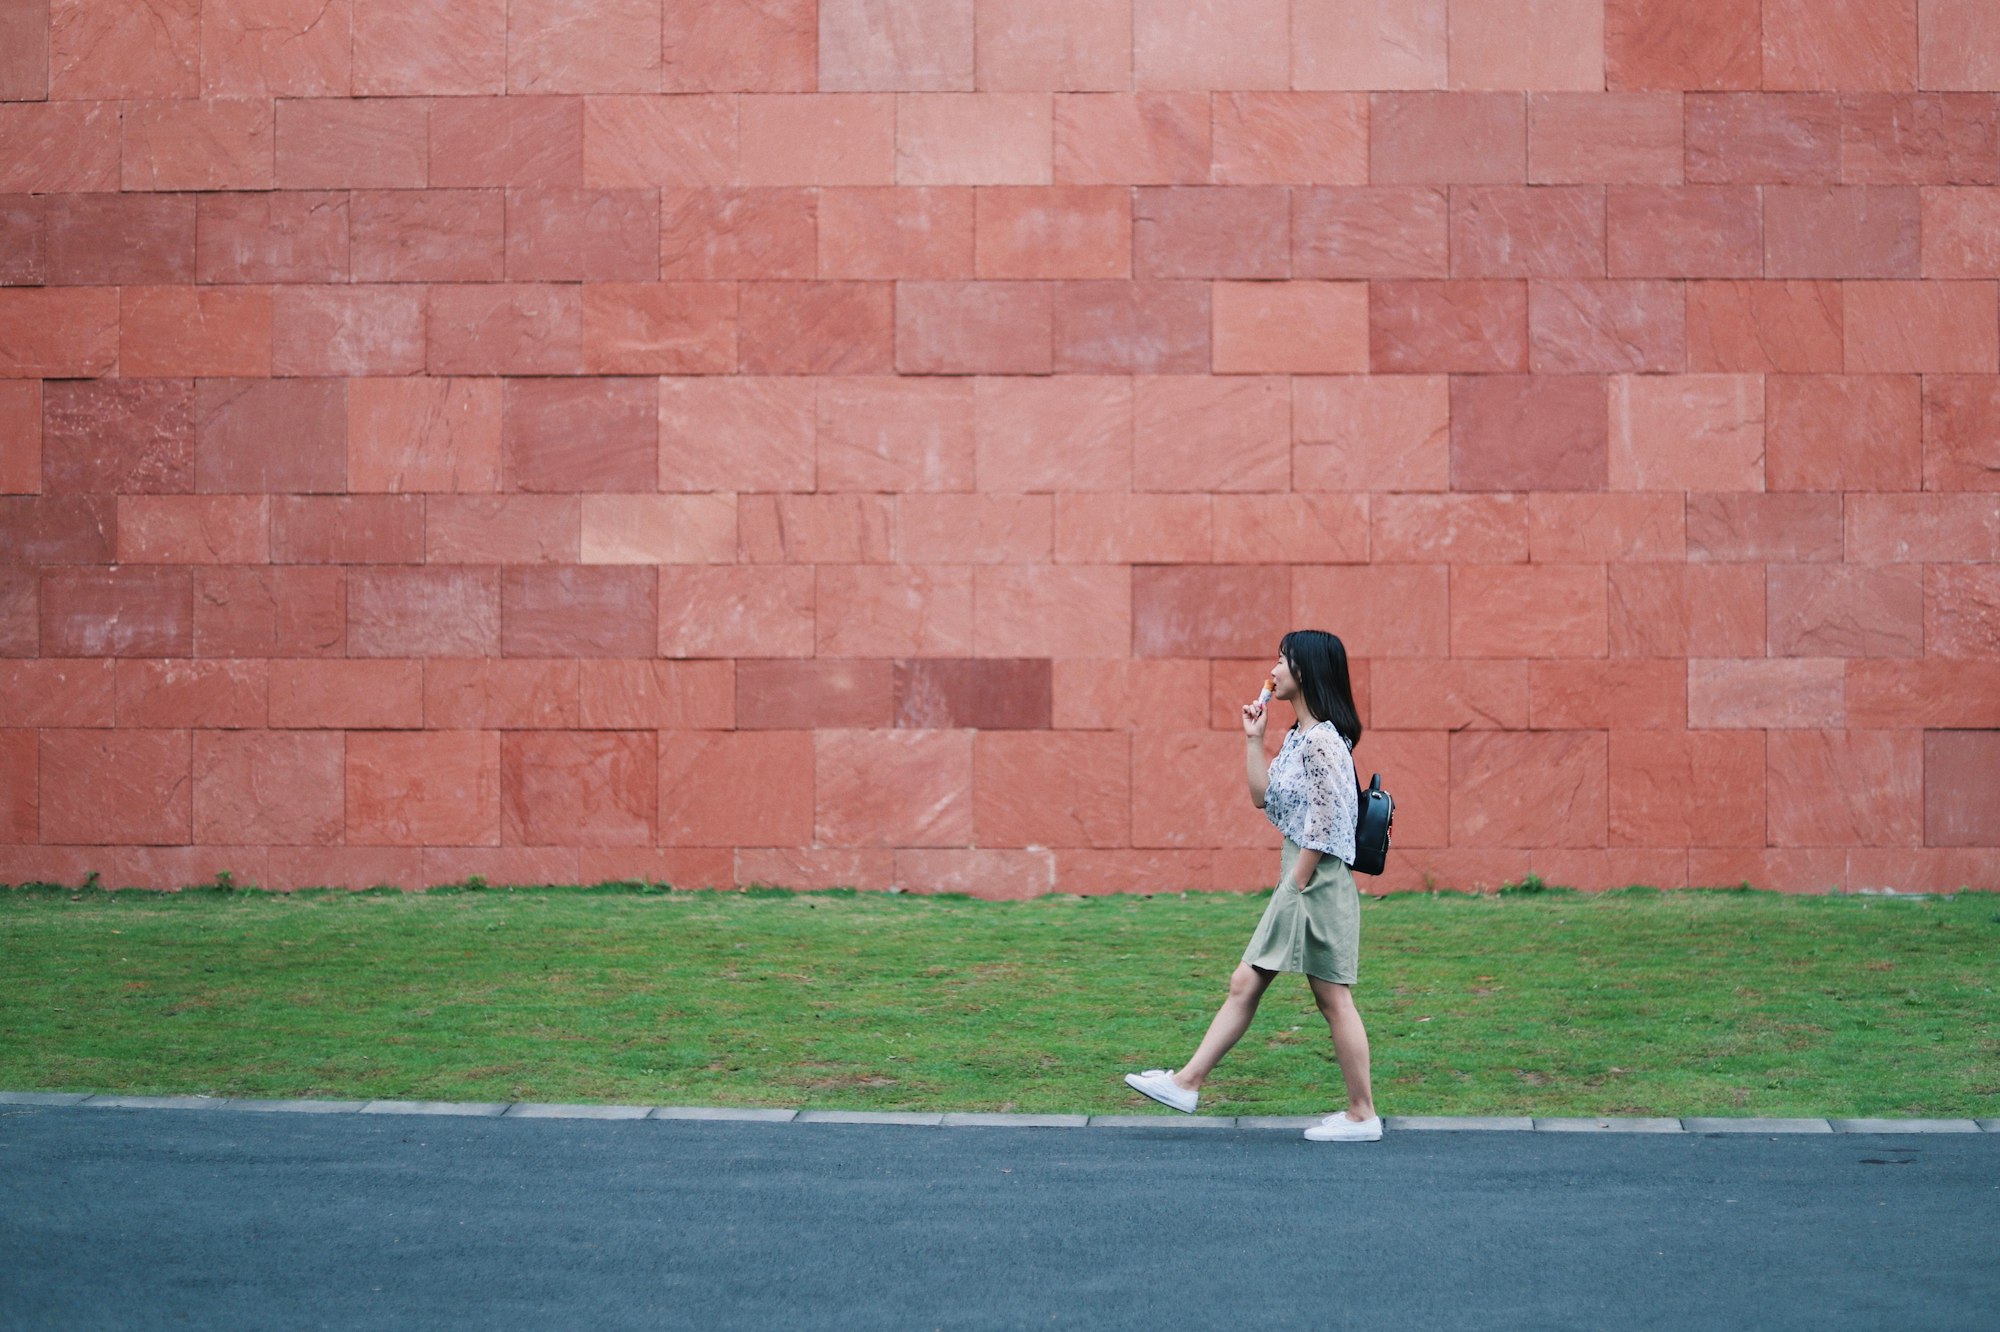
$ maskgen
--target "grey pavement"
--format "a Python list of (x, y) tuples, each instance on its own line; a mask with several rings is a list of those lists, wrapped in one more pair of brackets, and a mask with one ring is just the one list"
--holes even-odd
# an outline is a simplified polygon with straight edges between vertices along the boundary
[(18, 1095), (0, 1106), (0, 1327), (613, 1328), (1204, 1328), (1244, 1322), (1287, 1328), (1988, 1328), (2000, 1299), (2000, 1134), (1974, 1126), (1941, 1132), (1797, 1131), (1574, 1131), (1418, 1131), (1414, 1122), (1373, 1144), (1307, 1144), (1293, 1127), (1149, 1115), (1140, 1129), (1099, 1120), (1029, 1127), (988, 1117), (926, 1116), (924, 1125), (766, 1111), (764, 1121), (670, 1109), (623, 1120), (528, 1111), (236, 1113), (251, 1107), (124, 1108), (103, 1101), (26, 1105)]

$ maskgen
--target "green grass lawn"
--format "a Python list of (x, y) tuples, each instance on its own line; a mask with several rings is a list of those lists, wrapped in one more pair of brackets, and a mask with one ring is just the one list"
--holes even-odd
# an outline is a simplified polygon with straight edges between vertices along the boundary
[[(1266, 900), (1264, 895), (1063, 896), (1007, 903), (906, 895), (603, 889), (329, 892), (0, 890), (0, 1088), (285, 1097), (373, 1097), (1093, 1113), (1157, 1109), (1122, 1087), (1123, 1071), (1178, 1064), (1197, 1042)], [(1370, 1029), (1378, 1104), (1387, 1114), (2000, 1115), (2000, 898), (1789, 897), (1747, 892), (1631, 890), (1608, 894), (1400, 895), (1364, 901), (1359, 1005)], [(1329, 1039), (1300, 976), (1275, 983), (1251, 1031), (1209, 1081), (1204, 1112), (1321, 1114), (1343, 1100)]]

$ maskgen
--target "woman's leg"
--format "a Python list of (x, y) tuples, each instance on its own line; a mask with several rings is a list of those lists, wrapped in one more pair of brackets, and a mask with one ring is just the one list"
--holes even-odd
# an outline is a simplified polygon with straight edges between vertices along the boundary
[(1231, 977), (1228, 995), (1195, 1053), (1173, 1076), (1174, 1083), (1188, 1090), (1198, 1090), (1214, 1067), (1248, 1029), (1263, 994), (1276, 974), (1241, 962)]
[(1369, 1071), (1369, 1047), (1364, 1025), (1353, 1000), (1350, 986), (1308, 977), (1317, 1005), (1328, 1023), (1346, 1088), (1348, 1117), (1357, 1121), (1367, 1119), (1375, 1114)]

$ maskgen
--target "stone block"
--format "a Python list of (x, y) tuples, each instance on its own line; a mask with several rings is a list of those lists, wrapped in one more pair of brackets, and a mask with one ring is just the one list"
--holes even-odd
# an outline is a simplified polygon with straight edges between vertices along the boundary
[(274, 316), (272, 296), (268, 288), (137, 287), (123, 289), (118, 332), (121, 370), (131, 376), (263, 376), (271, 372)]
[(896, 370), (898, 316), (893, 284), (882, 282), (746, 282), (738, 293), (739, 371), (753, 375), (840, 375), (889, 374)]
[(1525, 184), (1527, 172), (1526, 104), (1520, 93), (1453, 91), (1378, 92), (1370, 98), (1370, 184), (1379, 185)]
[(192, 652), (192, 580), (189, 568), (113, 567), (107, 568), (55, 568), (44, 573), (41, 590), (41, 647), (51, 657), (185, 657)]
[(818, 86), (828, 91), (969, 91), (974, 85), (974, 0), (946, 0), (929, 4), (900, 0), (821, 0), (818, 18)]
[(1087, 1125), (1089, 1116), (1083, 1115), (957, 1112), (943, 1114), (941, 1127), (1046, 1128), (1079, 1128)]
[(1389, 494), (1372, 497), (1367, 514), (1370, 525), (1366, 555), (1381, 563), (1525, 563), (1529, 557), (1529, 507), (1526, 497), (1517, 495), (1461, 495)]
[(347, 488), (357, 492), (415, 492), (490, 491), (498, 488), (501, 444), (501, 381), (488, 379), (410, 377), (351, 380), (348, 385)]
[(1449, 382), (1446, 376), (1372, 375), (1293, 379), (1292, 384), (1292, 485), (1300, 491), (1440, 491), (1449, 485)]
[(586, 5), (573, 0), (509, 0), (506, 20), (508, 37), (507, 92), (514, 94), (592, 93), (597, 94), (658, 92), (662, 82), (662, 9), (658, 0), (600, 0)]
[(0, 1104), (39, 1106), (67, 1106), (79, 1104), (90, 1098), (91, 1093), (45, 1093), (23, 1092), (0, 1092)]
[(1923, 753), (1924, 843), (1928, 846), (1959, 847), (1991, 847), (2000, 843), (2000, 815), (1991, 796), (2000, 780), (2000, 730), (1949, 730), (1925, 732)]
[[(808, 657), (815, 652), (815, 569), (801, 566), (671, 566), (660, 569), (657, 655), (669, 657)], [(858, 642), (850, 646), (833, 632), (837, 622), (829, 616), (827, 633), (818, 650), (834, 656), (888, 656), (893, 650), (874, 650)], [(920, 622), (925, 618), (927, 597), (913, 596), (909, 611)], [(820, 576), (829, 582), (832, 569), (867, 569), (871, 566), (827, 566)], [(969, 601), (955, 613), (969, 616)]]
[(0, 573), (0, 657), (32, 658), (39, 653), (40, 589), (38, 572), (26, 569), (11, 569)]
[(1054, 370), (1060, 375), (1205, 374), (1210, 370), (1211, 318), (1211, 284), (1204, 281), (1069, 281), (1056, 284), (1053, 299)]
[[(1915, 490), (1922, 484), (1922, 416), (1920, 379), (1915, 375), (1772, 376), (1766, 382), (1766, 487), (1772, 491)], [(1850, 548), (1848, 558), (1869, 559)]]
[(1994, 100), (1991, 96), (1854, 92), (1842, 97), (1842, 181), (1859, 185), (1991, 185), (2000, 182), (2000, 164), (1995, 161), (1996, 149), (2000, 149), (2000, 129), (1994, 122)]
[[(972, 436), (976, 485), (993, 494), (1028, 494), (1058, 490), (1126, 490), (1132, 483), (1132, 380), (1119, 376), (1060, 375), (1047, 378), (981, 378), (972, 384)], [(1063, 296), (1057, 295), (1058, 329)]]
[(1577, 185), (1608, 184), (1614, 187), (1632, 185), (1679, 186), (1684, 178), (1683, 96), (1678, 91), (1536, 92), (1528, 96), (1528, 181), (1538, 185)]
[(1604, 17), (1606, 87), (1612, 89), (1708, 90), (1757, 88), (1761, 83), (1762, 59), (1760, 13), (1756, 0), (1608, 0)]
[(1206, 850), (1097, 850), (1074, 848), (1053, 851), (1054, 873), (1052, 892), (1080, 896), (1176, 891), (1205, 890), (1212, 886), (1212, 854)]
[(1836, 5), (1813, 4), (1805, 0), (1766, 0), (1762, 14), (1764, 87), (1775, 89), (1899, 90), (1916, 86), (1918, 40), (1916, 8), (1905, 0), (1846, 0)]
[(790, 1122), (800, 1113), (793, 1109), (710, 1107), (655, 1107), (649, 1116), (654, 1119), (772, 1122)]
[(223, 1108), (234, 1111), (255, 1112), (333, 1113), (350, 1113), (358, 1111), (366, 1102), (357, 1100), (228, 1098)]
[(1828, 1120), (1833, 1133), (1897, 1134), (1924, 1133), (1956, 1133), (1977, 1132), (1981, 1130), (1980, 1122), (1969, 1119), (1923, 1118), (1845, 1118)]
[(1208, 718), (1209, 671), (1207, 663), (1194, 661), (1119, 659), (1109, 660), (1058, 660), (1052, 663), (1053, 726), (1060, 731), (1085, 730), (1123, 731), (1143, 729), (1198, 730)]
[(887, 185), (900, 183), (897, 176), (897, 98), (886, 94), (799, 93), (780, 95), (743, 95), (739, 101), (740, 162), (737, 183), (748, 186), (808, 186)]
[[(737, 495), (738, 532), (735, 559), (753, 563), (842, 564), (889, 562), (897, 537), (897, 514), (910, 508), (914, 495), (893, 496), (880, 494), (758, 495)], [(978, 502), (978, 496), (923, 497)], [(1041, 544), (1046, 555), (1048, 521), (1044, 518)]]
[[(975, 191), (975, 274), (982, 279), (1126, 279), (1132, 275), (1132, 205), (1129, 191), (1115, 186), (989, 186)], [(959, 276), (959, 272), (945, 272), (937, 276)]]
[(1925, 376), (1923, 408), (1924, 489), (1945, 491), (2000, 491), (2000, 383), (1991, 376)]
[[(976, 566), (973, 571), (972, 655), (1006, 657), (1107, 657), (1130, 651), (1133, 618), (1130, 574), (1123, 568), (1096, 566), (1036, 566)], [(920, 649), (896, 655), (951, 655), (950, 649)]]
[(1664, 281), (1584, 281), (1549, 280), (1529, 284), (1529, 368), (1537, 374), (1676, 372), (1686, 369), (1686, 340), (1683, 283)]
[(426, 502), (426, 557), (433, 562), (525, 564), (575, 563), (580, 557), (581, 502), (575, 495), (511, 495), (503, 496), (433, 496)]
[(1845, 716), (1844, 671), (1841, 661), (1799, 658), (1712, 660), (1696, 658), (1688, 662), (1688, 701), (1690, 726), (1704, 728), (1793, 729), (1842, 725)]
[(1451, 190), (1450, 229), (1451, 277), (1465, 279), (1529, 278), (1602, 278), (1606, 270), (1606, 193), (1603, 186), (1465, 185)]
[[(345, 382), (333, 379), (208, 379), (195, 385), (195, 448), (196, 490), (209, 493), (300, 493), (338, 491), (344, 488), (347, 426)], [(273, 448), (274, 439), (286, 441), (283, 449)]]
[(1052, 181), (1052, 100), (1042, 93), (911, 93), (897, 99), (895, 181), (905, 185), (1049, 185)]
[(817, 796), (812, 839), (832, 846), (927, 847), (966, 846), (973, 840), (973, 737), (969, 731), (820, 731), (812, 737), (814, 752), (813, 790)]
[(89, 193), (51, 196), (47, 204), (46, 274), (52, 286), (167, 284), (192, 282), (195, 266), (195, 200), (190, 195)]
[(1537, 376), (1499, 375), (1464, 375), (1451, 382), (1451, 480), (1456, 490), (1603, 490), (1608, 482), (1608, 386), (1605, 378), (1589, 375)]
[(0, 386), (0, 392), (21, 403), (24, 428), (40, 438), (40, 466), (34, 469), (35, 490), (45, 486), (50, 493), (114, 493), (121, 496), (191, 491), (194, 484), (194, 444), (193, 385), (185, 380), (110, 379)]
[(1093, 1115), (1089, 1117), (1088, 1128), (1152, 1131), (1214, 1131), (1235, 1129), (1237, 1122), (1234, 1117), (1200, 1116), (1170, 1116), (1164, 1113), (1139, 1115)]
[(1611, 656), (1764, 656), (1764, 567), (1759, 564), (1612, 564), (1608, 565)]
[(1919, 86), (1927, 89), (2000, 90), (2000, 58), (1995, 57), (1996, 22), (2000, 17), (1978, 0), (1931, 0), (1920, 9), (1919, 36)]
[(1844, 368), (1851, 373), (1993, 374), (2000, 366), (2000, 287), (1991, 282), (1858, 282), (1843, 283), (1845, 344)]
[(896, 853), (885, 849), (742, 849), (735, 852), (735, 881), (738, 885), (777, 884), (808, 891), (843, 886), (876, 892), (894, 886)]
[(271, 662), (269, 713), (270, 726), (295, 729), (344, 728), (376, 730), (420, 728), (423, 724), (422, 663), (416, 661), (370, 660), (286, 660)]
[(349, 280), (349, 201), (345, 192), (290, 190), (281, 192), (200, 194), (198, 200), (196, 275), (201, 283), (335, 283)]
[[(800, 731), (713, 732), (660, 731), (658, 743), (658, 841), (665, 846), (802, 846), (814, 843), (814, 734)], [(886, 734), (879, 732), (819, 732), (818, 736)], [(866, 780), (857, 771), (850, 780)]]
[(304, 0), (217, 0), (203, 7), (201, 27), (202, 95), (207, 96), (329, 97), (348, 95), (351, 87), (351, 0), (341, 0), (330, 22), (327, 7)]
[(542, 189), (509, 189), (505, 196), (506, 227), (505, 264), (508, 280), (526, 282), (646, 282), (658, 279), (661, 260), (661, 219), (659, 194), (651, 189)]
[(1604, 87), (1604, 5), (1597, 0), (1559, 0), (1552, 4), (1531, 0), (1502, 0), (1498, 3), (1452, 10), (1450, 18), (1450, 86), (1467, 89), (1571, 89), (1601, 91)]
[(1772, 566), (1767, 577), (1768, 651), (1777, 657), (1916, 657), (1926, 654), (1923, 572), (1914, 565), (1809, 564)]
[(1052, 498), (1045, 495), (928, 494), (911, 492), (895, 497), (895, 544), (898, 560), (916, 564), (1047, 563), (1052, 558)]
[(1442, 565), (1382, 566), (1364, 568), (1335, 566), (1301, 567), (1293, 571), (1290, 624), (1324, 623), (1334, 626), (1353, 656), (1372, 659), (1379, 657), (1444, 657), (1448, 654), (1447, 567)]
[(1461, 564), (1452, 568), (1452, 656), (1493, 656), (1498, 659), (1525, 656), (1603, 656), (1606, 651), (1606, 585), (1603, 564)]
[(389, 1100), (373, 1100), (364, 1104), (357, 1113), (366, 1114), (430, 1115), (480, 1117), (499, 1117), (505, 1113), (511, 1103), (489, 1103)]
[(1447, 81), (1447, 0), (1414, 0), (1392, 6), (1320, 5), (1296, 7), (1292, 15), (1292, 85), (1297, 88), (1371, 90), (1444, 88)]
[[(116, 662), (116, 717), (119, 726), (157, 729), (185, 727), (263, 727), (267, 716), (268, 668), (262, 661), (210, 661), (125, 659)], [(228, 844), (230, 838), (204, 838), (199, 840)]]
[(414, 190), (355, 190), (350, 200), (350, 263), (354, 280), (361, 282), (495, 282), (504, 275), (505, 214), (504, 193), (499, 190), (438, 189)]
[(422, 98), (314, 99), (283, 99), (276, 103), (275, 182), (280, 189), (338, 190), (343, 189), (422, 189), (427, 185), (429, 162), (428, 127), (430, 107)]
[(108, 374), (117, 361), (119, 336), (118, 291), (110, 288), (0, 288), (0, 378), (83, 378)]
[(893, 724), (900, 728), (932, 730), (963, 729), (994, 730), (1048, 729), (1052, 721), (1052, 665), (1047, 659), (915, 658), (895, 662), (892, 676)]
[(1622, 560), (1683, 559), (1686, 552), (1683, 496), (1672, 494), (1579, 494), (1539, 492), (1528, 496), (1530, 556), (1535, 563), (1607, 563)]
[(345, 574), (338, 568), (260, 566), (197, 569), (193, 589), (193, 646), (196, 656), (232, 658), (320, 657), (341, 655), (345, 641)]
[(1794, 564), (1839, 561), (1843, 555), (1843, 515), (1840, 495), (1797, 492), (1770, 494), (1749, 492), (1741, 493), (1688, 494), (1686, 504), (1687, 558), (1697, 562), (1769, 562)]
[[(1451, 840), (1454, 847), (1601, 847), (1607, 844), (1607, 745), (1604, 733), (1463, 731), (1451, 736)], [(1545, 781), (1526, 787), (1515, 778), (1522, 770), (1544, 773)], [(1564, 793), (1561, 800), (1548, 798), (1551, 791)]]
[(1448, 191), (1437, 185), (1404, 185), (1400, 186), (1341, 186), (1292, 189), (1292, 274), (1297, 277), (1392, 280), (1450, 277)]
[(1275, 186), (1181, 187), (1141, 187), (1133, 205), (1133, 273), (1140, 278), (1282, 278), (1290, 275), (1290, 202), (1287, 190)]
[(336, 731), (197, 730), (193, 737), (193, 829), (196, 842), (214, 844), (334, 845), (340, 842), (346, 829), (342, 805), (346, 739)]
[(1250, 657), (1272, 648), (1272, 627), (1283, 623), (1291, 589), (1284, 570), (1261, 565), (1205, 566), (1142, 566), (1132, 569), (1132, 655), (1139, 657)]
[(1679, 1133), (1685, 1131), (1679, 1119), (1654, 1117), (1562, 1117), (1546, 1118), (1536, 1117), (1534, 1123), (1535, 1131), (1586, 1132), (1664, 1133)]
[(1762, 847), (1766, 838), (1765, 734), (1754, 731), (1611, 731), (1609, 745), (1609, 838), (1612, 846), (1675, 847)]
[(817, 86), (817, 17), (815, 0), (785, 0), (752, 6), (715, 7), (702, 0), (666, 0), (662, 91), (669, 93), (713, 92), (809, 92)]
[(1131, 6), (1122, 0), (1023, 0), (1005, 5), (974, 4), (975, 83), (980, 89), (998, 91), (1119, 91), (1131, 86), (1133, 31)]
[(533, 491), (650, 491), (658, 479), (659, 389), (650, 378), (591, 378), (587, 379), (512, 379), (505, 382), (501, 410), (502, 481), (505, 489)]
[(1134, 487), (1150, 491), (1207, 492), (1281, 491), (1288, 488), (1290, 456), (1290, 398), (1288, 381), (1281, 376), (1206, 377), (1164, 376), (1136, 379), (1134, 386)]
[(498, 732), (360, 732), (350, 734), (347, 741), (345, 795), (346, 842), (351, 845), (434, 846), (497, 846), (501, 840), (501, 746)]
[(1208, 183), (1211, 165), (1211, 99), (1202, 93), (1136, 93), (1108, 92), (1089, 95), (1060, 95), (1055, 98), (1053, 178), (1057, 183), (1084, 185), (1164, 185)]
[(67, 730), (45, 729), (39, 735), (39, 826), (41, 841), (50, 844), (133, 845), (159, 844), (178, 846), (189, 843), (191, 827), (191, 748), (188, 730)]
[(2000, 510), (1983, 494), (1854, 494), (1846, 502), (1846, 558), (1860, 562), (1925, 561), (1943, 563), (2000, 561)]
[(49, 497), (37, 496), (0, 496), (0, 560), (11, 566), (72, 563), (110, 563), (115, 556), (115, 497), (105, 495)]
[(973, 818), (975, 839), (983, 846), (1123, 848), (1129, 844), (1131, 795), (1130, 742), (1126, 735), (1109, 731), (1071, 734), (985, 731), (975, 737), (973, 761)]
[(1214, 341), (1213, 366), (1217, 373), (1331, 374), (1367, 371), (1369, 360), (1369, 319), (1367, 289), (1363, 283), (1300, 281), (1277, 283), (1217, 282), (1213, 294)]
[(584, 99), (555, 95), (530, 97), (464, 96), (443, 98), (433, 103), (429, 129), (430, 187), (470, 187), (573, 188), (583, 185), (584, 139)]
[(1829, 281), (1694, 281), (1687, 284), (1688, 369), (1694, 372), (1763, 373), (1838, 373), (1843, 366), (1843, 284)]
[(1394, 731), (1416, 730), (1523, 729), (1531, 723), (1528, 663), (1524, 660), (1463, 661), (1414, 659), (1398, 661), (1370, 681), (1373, 725)]
[(0, 729), (0, 844), (28, 845), (39, 842), (39, 744), (37, 732), (29, 729)]
[(418, 375), (424, 370), (426, 357), (425, 300), (422, 290), (400, 286), (282, 286), (272, 292), (272, 373), (282, 376)]
[(830, 187), (819, 191), (817, 209), (817, 272), (824, 277), (844, 279), (964, 279), (974, 276), (974, 190), (961, 187)]
[(425, 542), (424, 498), (413, 495), (361, 495), (305, 496), (280, 495), (272, 498), (271, 551), (273, 562), (296, 564), (356, 564), (379, 563), (411, 564), (423, 561)]
[(1138, 849), (1278, 848), (1281, 838), (1276, 829), (1248, 803), (1241, 772), (1244, 746), (1241, 734), (1204, 730), (1192, 732), (1154, 730), (1135, 732), (1131, 739), (1131, 845)]
[(1368, 105), (1366, 96), (1357, 92), (1233, 92), (1217, 93), (1213, 108), (1212, 181), (1229, 185), (1366, 185), (1368, 181)]
[(494, 729), (513, 730), (571, 728), (579, 726), (579, 662), (554, 661), (430, 658), (423, 663), (423, 715), (425, 727), (436, 729)]
[(501, 570), (501, 653), (511, 657), (592, 657), (631, 658), (651, 655), (657, 646), (656, 612), (657, 572), (652, 566), (569, 566), (561, 567), (512, 567)]
[(2000, 569), (1979, 565), (1931, 565), (1924, 570), (1925, 621), (1923, 635), (1925, 651), (1930, 656), (1975, 659), (2000, 659)]
[(47, 200), (43, 195), (0, 195), (0, 285), (40, 286), (47, 280)]
[(1531, 1117), (1479, 1116), (1384, 1116), (1383, 1123), (1385, 1132), (1420, 1131), (1531, 1131), (1536, 1125)]
[(647, 732), (528, 731), (503, 733), (500, 748), (501, 838), (509, 845), (597, 846), (602, 845), (646, 846), (652, 844), (658, 788), (656, 738)]
[(1244, 0), (1225, 6), (1187, 6), (1167, 0), (1135, 0), (1133, 11), (1133, 87), (1146, 90), (1213, 90), (1282, 89), (1288, 86), (1290, 73), (1290, 6), (1283, 0)]
[(114, 190), (118, 188), (120, 149), (119, 106), (114, 102), (14, 102), (0, 107), (0, 193), (58, 193)]
[(274, 103), (268, 99), (243, 99), (135, 101), (125, 102), (122, 119), (122, 167), (118, 178), (127, 190), (266, 190), (274, 185), (275, 137)]
[(1911, 279), (1920, 275), (1920, 200), (1916, 187), (1783, 185), (1765, 188), (1764, 274), (1770, 278), (1860, 279)]
[(1745, 91), (1741, 92), (1690, 92), (1685, 99), (1686, 176), (1690, 184), (1784, 185), (1833, 184), (1840, 180), (1840, 108), (1837, 96), (1818, 94)]
[(894, 690), (892, 666), (887, 660), (784, 659), (764, 661), (742, 660), (736, 664), (734, 713), (736, 729), (810, 731), (823, 728), (886, 728), (894, 722)]
[(352, 77), (355, 96), (499, 95), (507, 91), (507, 17), (505, 0), (353, 0)]
[(1023, 282), (898, 283), (895, 301), (895, 368), (901, 375), (1048, 374), (1053, 368), (1053, 293), (1048, 284)]
[(500, 651), (500, 573), (492, 568), (407, 566), (351, 569), (347, 579), (347, 645), (350, 656), (408, 658), (493, 656)]
[(1687, 670), (1680, 660), (1611, 660), (1600, 661), (1546, 660), (1529, 662), (1529, 724), (1537, 729), (1605, 729), (1615, 731), (1683, 731), (1687, 722)]
[[(1918, 731), (1852, 731), (1800, 729), (1773, 731), (1768, 737), (1769, 842), (1774, 846), (1918, 846), (1923, 840), (1923, 741)], [(1868, 773), (1866, 782), (1852, 780), (1853, 773)]]
[(554, 284), (455, 284), (430, 287), (427, 362), (429, 373), (443, 375), (571, 375), (583, 372), (582, 295), (578, 286)]
[(1377, 373), (1482, 373), (1490, 375), (1528, 369), (1528, 290), (1525, 281), (1383, 281), (1369, 283), (1370, 305), (1371, 369)]
[(1611, 186), (1606, 200), (1607, 270), (1611, 277), (1686, 278), (1754, 278), (1762, 276), (1762, 206), (1757, 188), (1741, 185)]
[(228, 1104), (227, 1099), (198, 1095), (173, 1096), (109, 1095), (92, 1095), (80, 1103), (91, 1108), (200, 1110), (222, 1108)]
[[(1755, 375), (1618, 375), (1609, 382), (1609, 483), (1616, 490), (1748, 492), (1763, 486), (1765, 459), (1765, 382)], [(1715, 501), (1716, 495), (1690, 496), (1690, 503)], [(1723, 497), (1734, 502), (1744, 497), (1733, 494)]]
[(1219, 563), (1364, 563), (1369, 557), (1369, 501), (1364, 497), (1340, 495), (1244, 495), (1218, 494), (1213, 497), (1213, 559)]
[[(735, 183), (738, 136), (734, 99), (720, 96), (609, 96), (587, 97), (583, 119), (582, 182), (586, 187), (628, 189), (671, 187), (666, 196), (678, 205), (669, 215), (665, 253), (670, 256), (686, 248), (694, 238), (689, 234), (687, 204), (696, 203), (696, 214), (770, 201), (773, 191), (715, 189)], [(720, 248), (740, 248), (745, 237), (710, 237), (709, 243)], [(560, 259), (561, 249), (552, 242), (550, 257)], [(779, 276), (769, 271), (744, 276)]]
[(652, 1107), (636, 1105), (577, 1104), (520, 1102), (511, 1104), (505, 1112), (505, 1117), (519, 1118), (615, 1120), (643, 1119), (650, 1115)]
[(902, 493), (913, 491), (970, 491), (974, 480), (973, 384), (957, 379), (935, 381), (854, 376), (823, 384), (818, 392), (816, 444), (818, 485), (821, 490)]
[(1942, 186), (1920, 190), (1920, 266), (1923, 277), (1935, 279), (1990, 278), (2000, 273), (2000, 199), (1991, 188)]
[(578, 724), (587, 728), (724, 730), (734, 728), (734, 663), (727, 661), (584, 660), (577, 663)]
[(668, 378), (660, 382), (659, 425), (659, 489), (670, 491), (778, 492), (811, 490), (815, 483), (816, 384), (808, 379), (775, 377), (718, 379)]

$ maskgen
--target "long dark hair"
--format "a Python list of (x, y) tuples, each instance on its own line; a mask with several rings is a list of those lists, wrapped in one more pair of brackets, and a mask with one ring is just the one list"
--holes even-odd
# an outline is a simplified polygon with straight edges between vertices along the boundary
[(1308, 710), (1317, 718), (1332, 722), (1352, 750), (1361, 738), (1362, 728), (1353, 696), (1346, 650), (1337, 635), (1321, 630), (1307, 629), (1290, 631), (1281, 639), (1280, 652), (1290, 669)]

